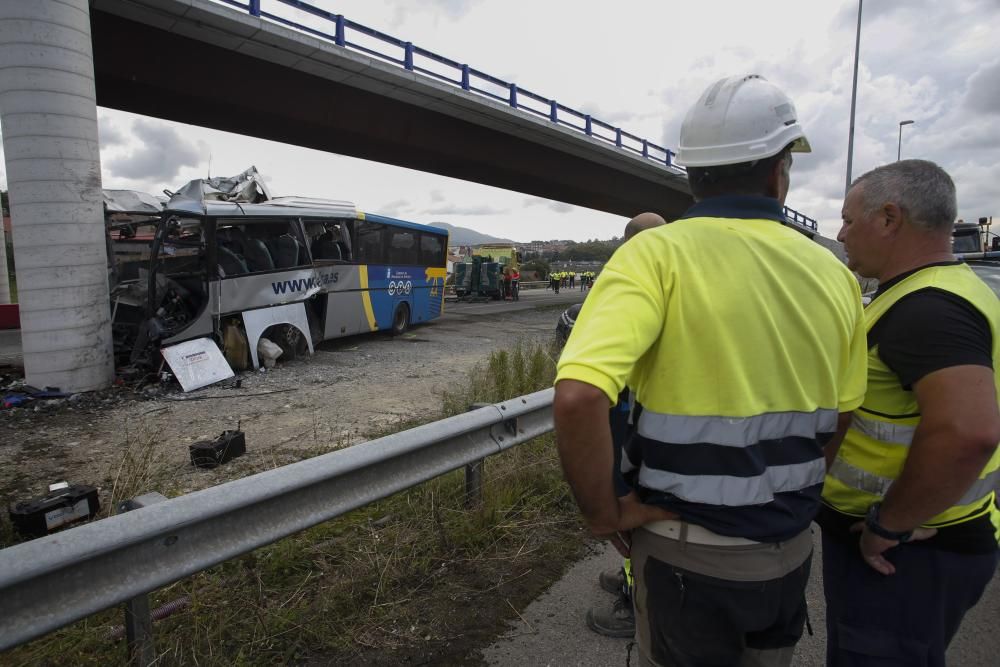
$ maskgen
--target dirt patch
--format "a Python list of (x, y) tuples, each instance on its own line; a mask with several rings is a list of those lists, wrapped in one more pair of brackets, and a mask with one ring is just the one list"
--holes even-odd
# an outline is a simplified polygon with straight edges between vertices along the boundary
[[(167, 489), (150, 489), (173, 495), (189, 492), (299, 459), (302, 452), (317, 453), (355, 444), (398, 424), (438, 414), (443, 393), (493, 350), (519, 340), (550, 340), (558, 310), (542, 309), (472, 317), (458, 314), (416, 328), (398, 339), (385, 334), (352, 337), (322, 344), (313, 356), (288, 362), (266, 372), (248, 372), (231, 381), (186, 394), (175, 388), (148, 387), (138, 392), (120, 388), (68, 399), (33, 402), (26, 407), (0, 411), (0, 429), (5, 434), (0, 443), (0, 497), (8, 503), (45, 493), (48, 484), (60, 480), (103, 487), (113, 482), (129, 439), (149, 437), (154, 439), (155, 458), (172, 471)], [(197, 470), (190, 465), (187, 445), (239, 426), (246, 434), (248, 455), (214, 471)]]

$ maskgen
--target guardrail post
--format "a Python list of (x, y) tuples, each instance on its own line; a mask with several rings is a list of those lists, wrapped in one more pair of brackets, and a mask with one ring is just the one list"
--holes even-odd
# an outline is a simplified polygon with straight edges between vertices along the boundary
[[(125, 603), (125, 622), (127, 659), (129, 667), (150, 667), (156, 663), (156, 656), (148, 594), (144, 593), (129, 600)], [(163, 495), (154, 492), (142, 495), (133, 499), (124, 501), (118, 505), (117, 512), (122, 513), (167, 500)]]
[(584, 116), (585, 120), (585, 132), (588, 136), (592, 136), (592, 120), (590, 115), (587, 114)]
[(465, 487), (464, 504), (466, 508), (472, 508), (479, 507), (482, 503), (483, 490), (482, 487), (482, 474), (484, 463), (486, 463), (482, 460), (465, 465)]
[(665, 149), (665, 165), (667, 166), (671, 166), (672, 162), (672, 153), (669, 149)]
[(622, 148), (622, 131), (620, 128), (616, 128), (616, 147), (618, 148)]
[(251, 16), (259, 17), (261, 13), (260, 4), (260, 0), (249, 0), (249, 12)]
[(644, 139), (643, 138), (642, 145), (642, 157), (644, 158), (648, 158), (649, 156), (648, 145), (648, 140)]
[[(465, 465), (465, 481), (464, 506), (469, 509), (475, 508), (481, 506), (483, 498), (483, 489), (482, 485), (483, 471), (485, 460), (481, 459)], [(482, 402), (470, 404), (468, 411), (471, 411), (486, 407), (491, 407), (493, 403)]]
[(405, 42), (404, 47), (404, 65), (405, 69), (413, 71), (413, 44), (410, 42)]
[(149, 667), (155, 664), (156, 658), (148, 595), (144, 594), (131, 599), (125, 603), (125, 624), (127, 648), (127, 664), (131, 667)]
[(556, 123), (558, 122), (558, 103), (553, 99), (550, 103), (550, 121)]
[(517, 88), (516, 84), (511, 83), (509, 86), (509, 103), (512, 108), (517, 108)]
[(462, 64), (462, 74), (461, 85), (463, 89), (467, 91), (470, 90), (470, 67), (466, 64)]

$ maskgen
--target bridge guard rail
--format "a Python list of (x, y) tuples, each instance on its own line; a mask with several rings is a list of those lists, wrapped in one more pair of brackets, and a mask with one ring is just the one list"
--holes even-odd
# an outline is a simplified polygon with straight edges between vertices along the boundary
[(553, 428), (551, 407), (554, 392), (551, 388), (405, 431), (172, 499), (0, 550), (0, 650), (19, 645), (83, 618), (386, 497), (549, 432)]

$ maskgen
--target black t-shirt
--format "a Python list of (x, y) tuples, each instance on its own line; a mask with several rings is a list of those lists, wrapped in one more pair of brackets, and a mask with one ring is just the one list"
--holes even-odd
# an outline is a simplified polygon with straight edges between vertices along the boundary
[[(869, 332), (867, 341), (869, 349), (877, 345), (879, 358), (898, 376), (904, 389), (911, 392), (913, 384), (934, 371), (960, 365), (978, 365), (993, 368), (992, 349), (992, 333), (986, 317), (968, 301), (953, 293), (934, 288), (926, 288), (909, 294), (897, 301), (879, 320)], [(939, 529), (938, 535), (920, 544), (955, 552), (980, 553), (997, 550), (994, 528), (988, 514), (972, 521)], [(857, 536), (850, 537), (846, 529), (861, 518), (845, 515), (825, 505), (816, 521), (832, 535), (856, 540)], [(880, 286), (873, 299), (873, 304), (889, 288), (921, 269), (917, 269), (896, 277)], [(927, 266), (955, 265), (959, 262), (944, 262)]]
[[(880, 358), (900, 379), (904, 389), (911, 390), (914, 383), (934, 371), (958, 365), (980, 365), (993, 368), (992, 351), (992, 333), (986, 317), (969, 302), (956, 294), (934, 288), (926, 288), (909, 294), (898, 301), (879, 320), (868, 334), (868, 349), (877, 345)], [(920, 269), (898, 276), (880, 287), (873, 300), (873, 304), (887, 290)], [(946, 262), (930, 266), (953, 265), (959, 262)]]

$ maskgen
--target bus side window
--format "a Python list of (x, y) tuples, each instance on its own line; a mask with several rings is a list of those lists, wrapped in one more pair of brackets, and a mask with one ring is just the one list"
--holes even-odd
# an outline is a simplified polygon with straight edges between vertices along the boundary
[(342, 223), (329, 222), (321, 225), (315, 234), (311, 233), (310, 249), (314, 260), (337, 261), (351, 261), (351, 254), (348, 243), (344, 239), (350, 240)]
[(400, 229), (390, 229), (390, 248), (389, 263), (393, 264), (414, 265), (418, 263), (418, 249), (416, 241), (416, 232)]
[(365, 221), (358, 221), (356, 227), (355, 255), (358, 262), (365, 264), (386, 264), (386, 257), (384, 239), (386, 229), (384, 225)]
[(421, 233), (420, 238), (420, 255), (419, 264), (430, 267), (440, 267), (445, 266), (445, 260), (444, 237), (427, 233)]

